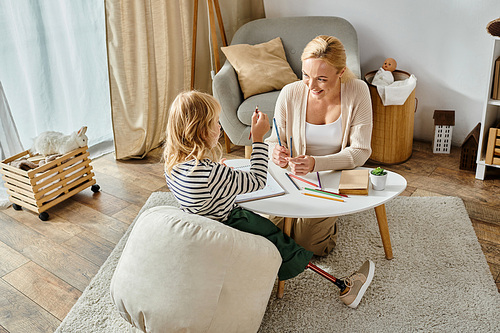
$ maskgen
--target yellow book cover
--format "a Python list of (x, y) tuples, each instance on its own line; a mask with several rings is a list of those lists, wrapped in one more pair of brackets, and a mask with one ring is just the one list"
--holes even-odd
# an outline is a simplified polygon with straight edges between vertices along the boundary
[(369, 169), (359, 169), (357, 170), (343, 170), (341, 174), (339, 185), (339, 194), (347, 194), (368, 195), (369, 189)]

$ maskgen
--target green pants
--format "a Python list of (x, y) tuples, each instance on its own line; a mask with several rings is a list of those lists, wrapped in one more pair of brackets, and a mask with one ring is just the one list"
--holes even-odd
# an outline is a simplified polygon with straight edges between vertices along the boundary
[(303, 271), (313, 256), (313, 252), (307, 250), (295, 243), (293, 239), (282, 232), (276, 225), (266, 218), (237, 206), (231, 213), (228, 219), (223, 223), (238, 230), (265, 237), (275, 245), (280, 253), (282, 258), (282, 263), (278, 272), (279, 279), (283, 281), (294, 277)]

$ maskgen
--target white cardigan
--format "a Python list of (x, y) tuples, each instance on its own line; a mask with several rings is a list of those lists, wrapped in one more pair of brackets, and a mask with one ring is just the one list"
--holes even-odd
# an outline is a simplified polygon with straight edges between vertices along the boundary
[[(313, 156), (315, 160), (314, 171), (353, 169), (364, 164), (371, 154), (372, 112), (372, 107), (369, 89), (366, 83), (357, 78), (341, 84), (342, 143), (340, 152), (334, 154), (322, 156)], [(305, 155), (306, 149), (305, 128), (307, 103), (309, 88), (301, 81), (297, 81), (284, 86), (277, 100), (274, 116), (277, 124), (282, 145), (288, 148), (289, 137), (293, 137), (293, 156)], [(273, 124), (271, 136), (265, 140), (269, 147), (269, 156), (271, 157), (274, 147), (278, 142), (276, 130)]]

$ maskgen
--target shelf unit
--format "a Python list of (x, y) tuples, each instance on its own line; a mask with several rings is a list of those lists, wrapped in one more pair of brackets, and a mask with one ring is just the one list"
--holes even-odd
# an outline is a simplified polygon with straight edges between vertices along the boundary
[(479, 144), (477, 158), (476, 178), (484, 181), (484, 179), (487, 168), (493, 167), (500, 168), (500, 165), (490, 165), (485, 163), (485, 156), (486, 152), (489, 128), (496, 126), (500, 121), (500, 100), (491, 99), (493, 82), (494, 77), (495, 63), (496, 59), (500, 56), (500, 38), (494, 36), (492, 43), (492, 50), (490, 62), (490, 68), (489, 83), (485, 100), (482, 117)]

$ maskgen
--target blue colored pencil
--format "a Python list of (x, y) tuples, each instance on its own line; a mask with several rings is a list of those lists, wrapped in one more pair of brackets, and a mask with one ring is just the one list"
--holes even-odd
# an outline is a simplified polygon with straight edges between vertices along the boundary
[(281, 146), (281, 142), (279, 134), (278, 129), (275, 118), (273, 118), (273, 120), (277, 136), (280, 147)]
[(319, 188), (322, 189), (322, 187), (320, 179), (319, 172), (317, 172), (317, 177), (319, 185)]
[(297, 189), (298, 190), (300, 191), (300, 188), (299, 187), (295, 182), (290, 176), (289, 174), (285, 172), (285, 174), (288, 178), (294, 185)]

